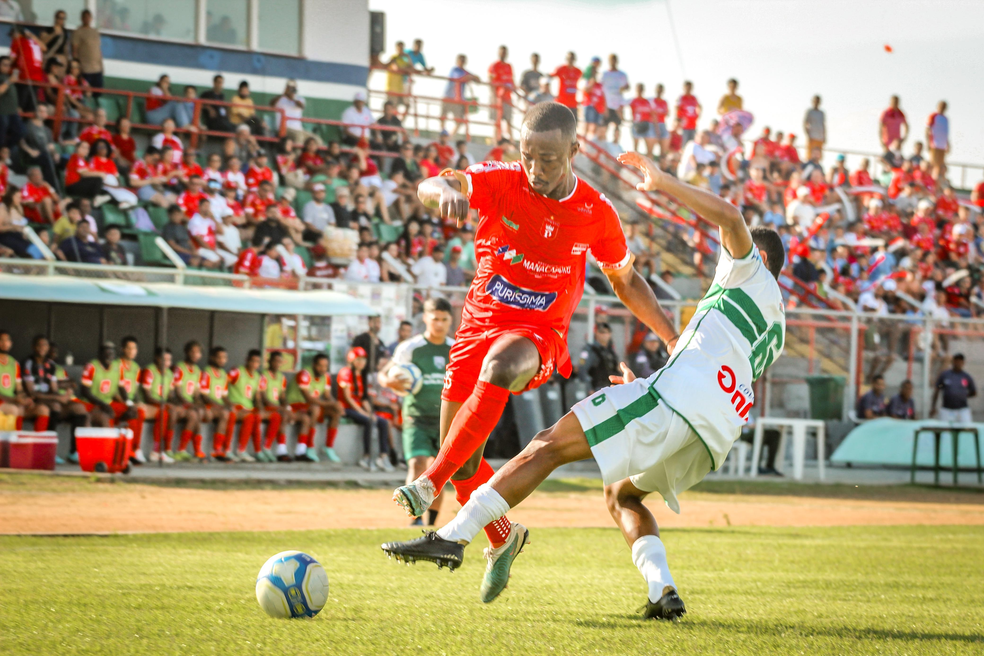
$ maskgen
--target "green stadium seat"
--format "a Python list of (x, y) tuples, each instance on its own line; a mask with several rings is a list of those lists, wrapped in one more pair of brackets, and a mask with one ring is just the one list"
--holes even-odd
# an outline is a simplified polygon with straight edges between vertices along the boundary
[(286, 186), (278, 186), (275, 190), (275, 197), (278, 201), (280, 199), (287, 188)]
[(310, 269), (313, 263), (313, 259), (309, 250), (307, 247), (300, 245), (295, 245), (295, 253), (301, 256), (301, 257), (304, 262), (306, 267)]
[(154, 225), (158, 230), (162, 230), (169, 220), (168, 216), (167, 209), (154, 204), (150, 204), (145, 207)]
[(144, 265), (151, 266), (174, 266), (155, 242), (157, 236), (153, 233), (142, 232), (137, 234), (141, 255)]
[(384, 244), (397, 240), (402, 232), (402, 228), (382, 222), (380, 222), (376, 225), (377, 235), (380, 241)]
[(312, 193), (306, 190), (300, 189), (298, 190), (294, 205), (296, 212), (300, 218), (303, 214), (304, 207), (312, 198)]
[(133, 222), (128, 212), (123, 211), (116, 206), (106, 203), (101, 206), (101, 210), (103, 215), (103, 227), (114, 225), (124, 228), (133, 228)]
[(98, 107), (105, 110), (109, 122), (114, 123), (118, 120), (121, 115), (120, 106), (117, 98), (104, 95), (97, 100)]

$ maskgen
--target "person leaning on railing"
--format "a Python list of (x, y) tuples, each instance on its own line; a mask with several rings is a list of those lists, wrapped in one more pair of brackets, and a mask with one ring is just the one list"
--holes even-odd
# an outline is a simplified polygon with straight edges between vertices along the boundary
[(145, 115), (148, 122), (157, 125), (163, 125), (167, 119), (172, 119), (178, 128), (183, 128), (192, 122), (192, 115), (188, 108), (188, 103), (172, 100), (164, 100), (160, 98), (173, 96), (169, 74), (160, 75), (159, 81), (148, 92), (156, 98), (146, 98), (146, 110)]

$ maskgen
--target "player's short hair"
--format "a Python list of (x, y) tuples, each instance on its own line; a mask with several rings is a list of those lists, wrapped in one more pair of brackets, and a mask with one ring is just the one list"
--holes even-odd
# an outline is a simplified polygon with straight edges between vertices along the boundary
[(221, 353), (226, 352), (225, 348), (217, 345), (212, 347), (209, 351), (209, 357), (211, 358), (216, 356)]
[(429, 298), (424, 304), (424, 312), (446, 312), (450, 314), (452, 311), (452, 307), (449, 301), (444, 298)]
[[(405, 325), (413, 327), (413, 322), (406, 320), (404, 320), (399, 323), (401, 327)], [(3, 334), (4, 331), (0, 331), (0, 334)], [(450, 308), (450, 304), (448, 303), (448, 304)], [(425, 303), (425, 307), (426, 309), (426, 305)], [(443, 300), (445, 299), (440, 299)]]
[[(47, 336), (43, 334), (36, 334), (32, 341), (32, 349), (37, 347), (38, 343), (42, 340), (47, 340)], [(50, 347), (50, 342), (49, 345)]]
[(172, 353), (170, 349), (166, 347), (155, 347), (153, 356), (155, 360), (156, 359), (162, 357), (166, 354), (170, 354)]
[(877, 374), (872, 377), (872, 383), (873, 383), (884, 380), (884, 376), (880, 374)]
[(612, 332), (610, 324), (606, 322), (598, 322), (595, 327), (595, 331), (603, 330), (605, 331)]
[(201, 348), (201, 344), (196, 340), (189, 340), (184, 346), (184, 351), (185, 355), (189, 354), (192, 349), (196, 347)]
[(752, 228), (751, 234), (753, 241), (758, 248), (766, 253), (767, 259), (766, 265), (771, 274), (778, 280), (781, 271), (785, 262), (786, 254), (781, 238), (777, 232), (769, 228), (761, 227)]
[(268, 362), (272, 362), (275, 358), (282, 358), (283, 356), (282, 352), (278, 351), (272, 351), (269, 356), (268, 358)]
[(262, 352), (258, 349), (250, 349), (247, 354), (247, 361), (252, 358), (256, 357), (262, 359)]
[(560, 131), (565, 140), (574, 143), (577, 137), (576, 133), (577, 123), (576, 117), (570, 109), (562, 104), (550, 101), (536, 104), (529, 109), (524, 118), (523, 125), (532, 132), (547, 132), (555, 129)]
[(131, 342), (135, 344), (139, 342), (133, 335), (129, 335), (122, 338), (121, 343), (121, 348), (125, 349)]
[(314, 356), (314, 357), (312, 361), (312, 366), (316, 365), (319, 361), (323, 360), (327, 360), (328, 358), (327, 354), (323, 353), (319, 353)]

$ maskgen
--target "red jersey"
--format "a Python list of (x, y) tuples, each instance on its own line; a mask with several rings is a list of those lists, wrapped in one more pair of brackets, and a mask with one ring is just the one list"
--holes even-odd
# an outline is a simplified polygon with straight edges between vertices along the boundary
[[(365, 393), (363, 379), (361, 375), (356, 375), (351, 366), (346, 366), (339, 371), (336, 378), (338, 386), (340, 390), (350, 388), (351, 395), (354, 402), (359, 403), (365, 398)], [(347, 409), (354, 407), (348, 404), (344, 394), (339, 393), (338, 400), (342, 407)]]
[(259, 269), (261, 262), (259, 257), (255, 249), (251, 247), (247, 247), (242, 250), (233, 268), (234, 274), (243, 274), (253, 276), (258, 275)]
[(502, 101), (511, 102), (511, 91), (514, 87), (512, 67), (508, 62), (497, 61), (489, 67), (489, 82), (494, 86), (496, 98)]
[[(316, 169), (323, 167), (325, 163), (324, 159), (316, 152), (312, 153), (305, 151), (299, 156), (298, 164), (306, 170), (309, 174), (313, 173)], [(288, 172), (292, 169), (287, 168), (284, 172)], [(278, 164), (280, 159), (281, 156), (278, 156)]]
[(616, 211), (606, 197), (579, 179), (570, 196), (558, 202), (531, 191), (524, 171), (518, 161), (510, 164), (486, 162), (468, 168), (465, 172), (469, 204), (480, 213), (475, 240), (478, 269), (467, 294), (462, 313), (462, 326), (498, 328), (511, 324), (544, 326), (566, 337), (572, 315), (582, 295), (587, 253), (589, 249), (603, 271), (618, 270), (630, 264), (631, 258)]
[[(433, 146), (437, 151), (437, 163), (441, 168), (452, 166), (456, 151), (454, 147), (448, 144), (442, 144), (438, 142), (432, 142), (429, 146)], [(377, 168), (377, 175), (378, 173), (378, 166)]]
[(242, 205), (238, 201), (226, 199), (226, 204), (233, 216), (237, 218), (243, 218), (245, 215), (245, 211)]
[(776, 157), (781, 161), (795, 163), (799, 163), (800, 161), (797, 150), (796, 150), (795, 146), (789, 145), (785, 145), (783, 146), (776, 146)]
[(24, 217), (33, 222), (43, 223), (44, 221), (38, 209), (33, 204), (40, 203), (43, 199), (53, 196), (46, 183), (38, 185), (28, 182), (21, 188), (21, 195), (23, 203), (28, 204), (24, 206)]
[(97, 140), (101, 139), (105, 140), (111, 144), (113, 143), (113, 137), (110, 132), (106, 129), (93, 124), (85, 128), (78, 136), (79, 140), (87, 142), (91, 147)]
[(297, 217), (296, 211), (294, 209), (289, 203), (282, 199), (281, 201), (278, 201), (278, 206), (280, 213), (282, 219), (296, 219)]
[(147, 180), (153, 177), (158, 177), (164, 175), (163, 165), (158, 163), (151, 167), (143, 159), (134, 163), (130, 171), (130, 176), (141, 181)]
[(680, 120), (681, 129), (686, 130), (695, 130), (698, 118), (698, 108), (699, 104), (695, 96), (691, 94), (683, 95), (677, 100), (676, 109), (676, 118)]
[(585, 107), (589, 106), (592, 107), (600, 114), (604, 114), (607, 110), (607, 106), (603, 88), (600, 82), (593, 81), (585, 91), (583, 103)]
[(192, 192), (189, 190), (182, 193), (177, 200), (177, 204), (181, 206), (188, 218), (193, 217), (198, 211), (200, 204), (203, 199), (208, 199), (207, 195), (201, 192)]
[(136, 141), (130, 136), (117, 135), (112, 136), (112, 144), (116, 149), (121, 157), (132, 164), (136, 161)]
[(753, 143), (751, 154), (753, 157), (760, 153), (764, 158), (772, 159), (776, 157), (776, 153), (777, 143), (766, 137), (761, 137)]
[(13, 40), (10, 46), (10, 54), (14, 58), (14, 62), (20, 73), (20, 79), (35, 82), (47, 82), (42, 64), (43, 58), (42, 52), (37, 42), (23, 34)]
[(893, 175), (888, 188), (888, 197), (895, 200), (901, 192), (902, 188), (912, 181), (912, 176), (900, 168), (893, 171)]
[(77, 154), (73, 154), (69, 159), (65, 171), (65, 185), (70, 186), (78, 182), (81, 178), (80, 172), (90, 169), (89, 164), (84, 158)]
[(244, 202), (244, 208), (246, 215), (253, 217), (255, 220), (262, 221), (266, 216), (266, 211), (269, 206), (277, 204), (277, 201), (273, 195), (269, 196), (266, 199), (260, 198), (259, 194), (251, 193), (246, 198)]
[(913, 236), (910, 241), (912, 247), (924, 250), (924, 251), (931, 252), (935, 250), (936, 244), (936, 240), (933, 234), (929, 233), (925, 234), (920, 233)]
[(873, 182), (869, 172), (863, 169), (858, 169), (850, 174), (849, 178), (849, 182), (852, 187), (871, 186)]
[(936, 184), (935, 180), (932, 178), (931, 174), (920, 169), (916, 169), (912, 175), (912, 180), (924, 188), (927, 193), (932, 195), (935, 194)]
[(114, 161), (110, 158), (93, 156), (90, 161), (90, 168), (96, 171), (106, 174), (119, 175), (118, 169)]
[(629, 105), (632, 112), (633, 122), (640, 123), (652, 123), (656, 112), (650, 100), (644, 98), (636, 97), (630, 101)]
[(9, 170), (8, 166), (4, 163), (0, 161), (0, 196), (2, 196), (6, 191), (9, 184)]
[(575, 66), (565, 65), (557, 68), (550, 76), (557, 77), (559, 81), (559, 89), (556, 99), (557, 102), (573, 109), (577, 104), (576, 96), (577, 92), (577, 85), (583, 72)]
[(816, 205), (821, 205), (823, 202), (825, 197), (828, 192), (828, 186), (824, 183), (818, 183), (808, 182), (804, 185), (810, 190), (811, 198)]
[(273, 181), (273, 173), (271, 169), (267, 167), (260, 168), (250, 167), (245, 174), (245, 179), (247, 188), (252, 191), (257, 189), (263, 181)]
[(279, 171), (284, 174), (297, 170), (297, 163), (295, 157), (291, 155), (281, 154), (276, 155), (276, 161)]
[(183, 163), (180, 166), (183, 175), (187, 180), (194, 175), (204, 178), (204, 172), (201, 166), (197, 162), (190, 165)]
[(959, 210), (959, 203), (956, 197), (951, 198), (944, 195), (938, 198), (936, 204), (936, 212), (941, 216), (945, 218), (951, 219), (956, 215)]
[(745, 182), (744, 191), (744, 196), (746, 204), (751, 203), (761, 205), (765, 204), (767, 197), (767, 189), (765, 183), (757, 183), (751, 179)]
[(661, 98), (655, 98), (651, 101), (654, 109), (654, 119), (657, 124), (664, 124), (666, 117), (669, 113), (668, 105), (665, 99)]
[(161, 150), (166, 146), (172, 147), (172, 162), (176, 165), (180, 165), (183, 155), (183, 144), (179, 137), (175, 136), (167, 136), (162, 132), (155, 135), (151, 142), (154, 146)]

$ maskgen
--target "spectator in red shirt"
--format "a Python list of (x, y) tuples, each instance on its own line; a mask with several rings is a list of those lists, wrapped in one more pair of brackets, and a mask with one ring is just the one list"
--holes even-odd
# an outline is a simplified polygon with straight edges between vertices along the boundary
[(245, 178), (247, 189), (254, 192), (262, 182), (266, 181), (273, 182), (273, 171), (267, 166), (267, 155), (265, 150), (260, 150), (256, 155), (251, 165), (245, 174)]
[(589, 78), (584, 88), (583, 98), (585, 131), (585, 138), (592, 139), (597, 135), (603, 137), (607, 124), (607, 105), (603, 88), (598, 78), (598, 67), (593, 67)]
[(666, 100), (663, 98), (664, 88), (663, 84), (657, 84), (655, 88), (655, 96), (652, 101), (657, 138), (660, 144), (660, 154), (665, 156), (669, 151), (669, 132), (666, 126), (666, 119), (669, 114), (669, 109)]
[(645, 89), (643, 83), (638, 83), (636, 87), (637, 95), (629, 103), (632, 114), (632, 125), (633, 149), (638, 151), (639, 139), (643, 140), (647, 148), (646, 152), (651, 158), (658, 138), (655, 121), (655, 109), (651, 101), (644, 96)]
[(144, 153), (143, 159), (134, 163), (130, 171), (128, 178), (131, 188), (134, 189), (139, 199), (145, 201), (150, 202), (161, 207), (169, 207), (174, 201), (174, 195), (167, 191), (164, 186), (168, 183), (168, 178), (161, 163), (161, 155), (159, 150), (153, 146), (148, 146)]
[(11, 28), (11, 36), (10, 53), (18, 72), (18, 96), (21, 109), (26, 112), (33, 112), (38, 103), (38, 90), (28, 85), (26, 81), (41, 83), (46, 82), (43, 66), (43, 57), (46, 47), (40, 39), (32, 33), (23, 29), (20, 25), (14, 24)]
[(761, 219), (765, 214), (767, 208), (768, 196), (764, 169), (759, 167), (750, 168), (750, 179), (745, 182), (743, 204), (746, 212), (750, 211), (755, 214)]
[[(389, 471), (393, 469), (388, 459), (389, 447), (389, 424), (386, 419), (374, 414), (364, 386), (363, 373), (368, 361), (368, 354), (363, 347), (353, 347), (347, 354), (348, 365), (340, 370), (336, 379), (339, 390), (339, 401), (347, 418), (351, 421), (360, 425), (363, 430), (363, 444), (364, 454), (359, 463), (365, 469), (380, 467)], [(377, 427), (380, 455), (374, 463), (370, 458), (370, 450), (373, 424)]]
[(960, 209), (959, 201), (952, 186), (945, 182), (942, 185), (942, 195), (936, 200), (936, 211), (939, 216), (948, 220), (955, 218)]
[(27, 172), (28, 181), (21, 190), (22, 203), (25, 218), (31, 221), (53, 225), (56, 219), (60, 217), (59, 204), (60, 199), (53, 186), (44, 180), (40, 166), (31, 166)]
[[(303, 145), (303, 150), (297, 160), (297, 165), (302, 168), (308, 178), (325, 174), (325, 161), (319, 151), (318, 141), (312, 138), (307, 138)], [(277, 160), (280, 161), (279, 155)]]
[(879, 123), (881, 142), (887, 149), (891, 143), (897, 139), (901, 142), (905, 141), (908, 135), (908, 125), (905, 115), (899, 107), (899, 96), (893, 95), (890, 101), (890, 106), (881, 115)]
[(79, 133), (78, 138), (83, 141), (87, 142), (91, 147), (97, 139), (104, 139), (107, 141), (112, 141), (113, 137), (106, 127), (107, 123), (107, 115), (105, 109), (100, 108), (95, 111), (93, 124), (88, 126)]
[(492, 87), (492, 96), (489, 103), (494, 105), (492, 118), (495, 123), (496, 140), (503, 135), (501, 127), (504, 122), (506, 138), (512, 139), (511, 123), (513, 102), (511, 93), (514, 88), (514, 79), (511, 65), (507, 62), (508, 50), (506, 46), (501, 45), (498, 52), (498, 60), (489, 67), (489, 82)]
[(247, 222), (254, 224), (265, 219), (267, 214), (267, 208), (277, 203), (276, 199), (273, 192), (273, 184), (269, 181), (262, 181), (256, 191), (248, 194), (244, 202), (244, 206)]
[[(152, 97), (146, 99), (145, 104), (146, 110), (145, 114), (148, 122), (152, 124), (164, 126), (166, 119), (172, 120), (177, 126), (182, 128), (191, 123), (192, 115), (189, 109), (189, 103), (178, 100), (165, 99), (174, 95), (170, 86), (170, 77), (166, 74), (160, 76), (159, 81), (148, 91)], [(154, 144), (159, 148), (159, 144)]]
[(685, 81), (683, 87), (683, 93), (678, 99), (676, 103), (676, 117), (680, 122), (681, 134), (684, 146), (695, 137), (696, 133), (697, 122), (700, 116), (702, 109), (700, 104), (696, 98), (692, 93), (693, 85), (691, 81)]
[(574, 65), (576, 58), (576, 54), (572, 51), (567, 53), (565, 60), (565, 65), (557, 67), (549, 76), (558, 78), (558, 92), (555, 100), (573, 110), (576, 110), (577, 104), (577, 85), (582, 76), (582, 71)]
[(903, 162), (901, 167), (893, 170), (891, 180), (888, 189), (888, 194), (889, 198), (893, 199), (897, 198), (904, 186), (913, 181), (912, 170), (912, 164), (907, 160)]
[(971, 194), (970, 199), (977, 207), (984, 208), (984, 179), (974, 187), (974, 188)]
[(121, 117), (117, 122), (117, 134), (112, 136), (112, 142), (115, 152), (116, 162), (121, 171), (128, 171), (136, 161), (136, 143), (131, 134), (132, 123), (127, 117)]
[(179, 177), (186, 182), (193, 176), (204, 178), (204, 172), (197, 160), (197, 152), (190, 148), (182, 153), (182, 161), (180, 167), (180, 173)]
[(200, 204), (203, 199), (207, 200), (208, 196), (202, 192), (203, 182), (201, 176), (193, 175), (188, 180), (186, 190), (178, 196), (177, 203), (184, 211), (187, 218), (191, 218), (198, 212)]
[(436, 163), (442, 169), (452, 166), (455, 156), (455, 148), (449, 142), (450, 134), (445, 130), (441, 130), (438, 141), (430, 143), (430, 146), (435, 148), (437, 153)]
[(827, 180), (828, 185), (832, 188), (842, 187), (848, 184), (850, 174), (845, 165), (845, 156), (838, 153), (835, 164), (828, 173)]
[(179, 136), (174, 133), (176, 126), (175, 120), (166, 117), (161, 124), (162, 132), (155, 134), (150, 143), (161, 151), (166, 145), (172, 149), (172, 162), (175, 164), (180, 164), (182, 160), (182, 154), (184, 149), (183, 144)]

